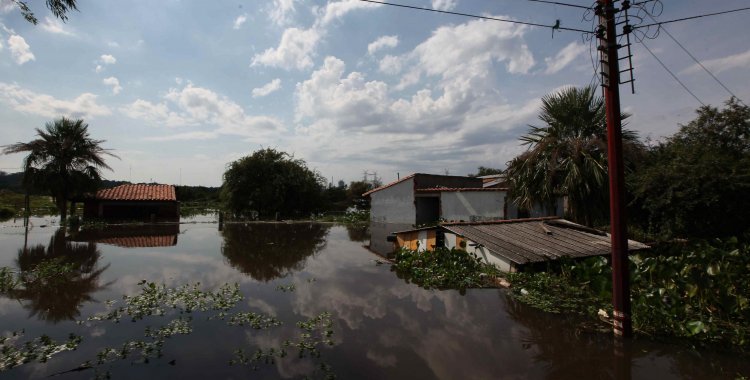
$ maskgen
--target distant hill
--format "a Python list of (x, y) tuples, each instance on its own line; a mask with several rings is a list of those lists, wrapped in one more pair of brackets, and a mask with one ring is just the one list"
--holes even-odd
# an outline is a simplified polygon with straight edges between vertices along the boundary
[[(176, 186), (176, 193), (178, 201), (185, 202), (218, 202), (219, 198), (219, 192), (220, 188), (216, 187), (194, 186)], [(7, 173), (0, 171), (0, 189), (4, 189), (18, 193), (23, 193), (24, 191), (22, 184), (23, 176), (23, 172), (13, 173)], [(109, 188), (130, 183), (128, 181), (102, 180), (100, 188)]]

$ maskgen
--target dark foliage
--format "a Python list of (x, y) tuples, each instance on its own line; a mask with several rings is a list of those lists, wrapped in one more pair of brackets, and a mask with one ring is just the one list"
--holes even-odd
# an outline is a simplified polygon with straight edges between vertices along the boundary
[(420, 252), (403, 249), (397, 252), (395, 259), (396, 263), (392, 268), (398, 275), (425, 288), (454, 289), (466, 290), (465, 288), (494, 286), (492, 281), (499, 272), (495, 267), (484, 262), (474, 254), (461, 250), (442, 248)]
[(734, 99), (730, 99), (722, 110), (708, 106), (697, 110), (698, 117), (686, 125), (681, 126), (677, 133), (663, 142), (650, 147), (642, 166), (628, 178), (635, 199), (632, 204), (633, 214), (646, 230), (662, 238), (680, 237), (705, 238), (740, 236), (750, 229), (750, 196), (750, 109)]
[(468, 177), (478, 177), (490, 175), (501, 174), (504, 172), (502, 169), (491, 168), (489, 167), (479, 166), (477, 170), (477, 173), (473, 174), (468, 174)]
[(226, 208), (237, 217), (247, 217), (256, 213), (260, 218), (267, 219), (274, 218), (277, 212), (280, 217), (293, 217), (308, 216), (312, 213), (320, 211), (323, 205), (322, 192), (322, 183), (326, 182), (317, 172), (308, 169), (305, 162), (286, 153), (271, 148), (263, 149), (229, 164), (229, 169), (225, 172), (221, 193), (221, 198)]
[[(67, 21), (68, 16), (66, 15), (72, 10), (77, 10), (76, 0), (46, 0), (46, 5), (53, 15), (63, 21)], [(36, 25), (38, 21), (34, 14), (31, 10), (26, 1), (18, 0), (10, 0), (11, 2), (16, 4), (21, 12), (24, 18), (29, 22)]]

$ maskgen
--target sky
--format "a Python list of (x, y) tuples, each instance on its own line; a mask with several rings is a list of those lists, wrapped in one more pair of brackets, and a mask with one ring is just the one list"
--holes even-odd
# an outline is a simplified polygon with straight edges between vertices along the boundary
[[(219, 186), (228, 163), (266, 147), (288, 152), (333, 182), (361, 180), (364, 171), (375, 172), (386, 183), (414, 172), (468, 175), (480, 166), (500, 168), (526, 148), (518, 142), (530, 125), (541, 125), (537, 118), (542, 97), (567, 86), (586, 86), (593, 80), (592, 45), (581, 33), (386, 6), (353, 0), (190, 1), (186, 0), (78, 1), (78, 11), (71, 12), (66, 23), (54, 18), (41, 1), (29, 2), (39, 21), (36, 26), (25, 21), (12, 1), (0, 0), (0, 146), (34, 139), (36, 129), (61, 116), (84, 119), (93, 138), (107, 141), (102, 144), (120, 158), (107, 160), (113, 170), (104, 173), (107, 179), (189, 185)], [(629, 85), (622, 85), (622, 110), (632, 115), (625, 126), (652, 140), (661, 140), (694, 118), (700, 103), (666, 72), (640, 42), (632, 46), (636, 94), (631, 94)], [(750, 103), (750, 70), (749, 11), (668, 24), (665, 28), (745, 103)], [(560, 20), (562, 27), (592, 30), (592, 21), (584, 19), (584, 9), (519, 0), (391, 0), (395, 3), (550, 25)], [(663, 31), (655, 38), (643, 42), (704, 103), (720, 107), (730, 96)], [(744, 7), (748, 0), (662, 0), (660, 21)], [(0, 171), (19, 172), (23, 154), (0, 155)], [(569, 3), (590, 6), (593, 1), (565, 0)]]

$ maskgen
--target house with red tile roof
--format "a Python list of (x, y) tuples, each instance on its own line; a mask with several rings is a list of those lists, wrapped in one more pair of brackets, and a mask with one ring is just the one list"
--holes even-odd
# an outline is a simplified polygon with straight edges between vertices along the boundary
[(172, 219), (179, 218), (179, 203), (176, 197), (175, 186), (160, 184), (125, 184), (118, 186), (100, 190), (84, 199), (84, 218), (104, 218), (108, 219), (137, 220)]

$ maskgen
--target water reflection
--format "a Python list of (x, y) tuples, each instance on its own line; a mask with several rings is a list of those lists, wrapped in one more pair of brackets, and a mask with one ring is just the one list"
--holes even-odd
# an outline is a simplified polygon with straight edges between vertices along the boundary
[(178, 241), (179, 228), (179, 224), (173, 223), (167, 224), (140, 224), (118, 225), (109, 225), (102, 228), (86, 228), (71, 234), (71, 240), (78, 242), (93, 242), (129, 248), (167, 247), (176, 245)]
[(232, 266), (257, 280), (264, 281), (270, 281), (300, 270), (304, 267), (305, 259), (318, 252), (326, 246), (326, 237), (331, 226), (317, 223), (297, 223), (289, 224), (267, 223), (248, 223), (244, 224), (226, 224), (221, 232), (223, 239), (221, 251)]
[(370, 239), (370, 235), (369, 226), (365, 224), (366, 225), (358, 224), (352, 224), (350, 225), (346, 225), (346, 228), (348, 236), (351, 241), (361, 242), (365, 242)]
[[(21, 284), (7, 295), (11, 298), (21, 301), (23, 307), (29, 311), (29, 316), (52, 323), (68, 320), (73, 320), (80, 316), (80, 311), (83, 304), (94, 300), (92, 294), (107, 287), (110, 283), (100, 285), (100, 276), (110, 265), (99, 267), (100, 252), (95, 243), (80, 244), (69, 241), (66, 237), (66, 228), (61, 227), (51, 237), (48, 246), (40, 245), (19, 249), (16, 264), (20, 272)], [(44, 273), (43, 268), (53, 260), (57, 264), (68, 266), (69, 270), (54, 274)]]
[(369, 249), (378, 254), (388, 257), (394, 253), (394, 243), (387, 241), (387, 236), (392, 233), (398, 231), (402, 231), (412, 229), (413, 225), (409, 224), (389, 223), (384, 223), (370, 222), (370, 231), (371, 233)]

